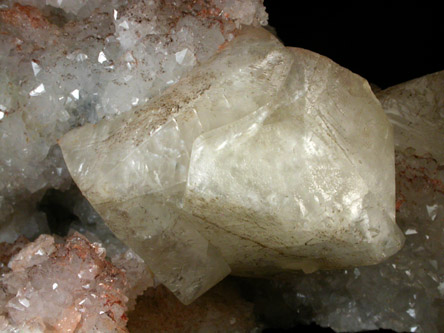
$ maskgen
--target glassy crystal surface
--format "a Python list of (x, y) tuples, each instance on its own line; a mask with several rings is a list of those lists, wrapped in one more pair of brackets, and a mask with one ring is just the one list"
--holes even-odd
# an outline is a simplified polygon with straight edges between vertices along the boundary
[(242, 275), (274, 274), (283, 270), (302, 269), (309, 272), (319, 269), (375, 264), (398, 251), (403, 241), (403, 236), (395, 223), (394, 159), (392, 129), (378, 101), (365, 80), (325, 58), (306, 50), (286, 48), (272, 35), (260, 28), (245, 28), (212, 58), (183, 76), (180, 81), (146, 104), (113, 119), (83, 126), (68, 133), (60, 141), (64, 157), (74, 181), (117, 236), (138, 253), (158, 278), (185, 303), (192, 301), (230, 272)]
[[(297, 320), (307, 323), (314, 321), (323, 326), (330, 327), (337, 331), (350, 332), (383, 328), (403, 332), (442, 332), (444, 328), (444, 260), (442, 253), (444, 249), (443, 232), (444, 210), (444, 168), (442, 156), (444, 137), (442, 117), (444, 110), (444, 72), (437, 72), (376, 93), (395, 129), (396, 154), (396, 172), (397, 222), (406, 237), (405, 245), (401, 251), (385, 262), (374, 266), (327, 272), (318, 272), (311, 274), (288, 277), (258, 286), (263, 294), (256, 300), (269, 322), (278, 325), (294, 325)], [(287, 311), (287, 315), (277, 317), (272, 313)]]

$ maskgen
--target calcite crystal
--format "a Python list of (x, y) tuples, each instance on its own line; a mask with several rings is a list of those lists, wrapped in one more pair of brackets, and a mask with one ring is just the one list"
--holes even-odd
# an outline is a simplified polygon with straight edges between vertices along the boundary
[(184, 302), (189, 303), (231, 272), (241, 275), (271, 274), (284, 270), (302, 269), (309, 272), (319, 269), (375, 264), (398, 251), (404, 239), (395, 222), (394, 158), (392, 129), (378, 101), (365, 80), (321, 56), (305, 50), (286, 48), (272, 35), (260, 28), (244, 28), (235, 38), (207, 62), (195, 68), (160, 96), (137, 108), (113, 119), (83, 126), (68, 133), (59, 142), (70, 173), (81, 190), (116, 235), (139, 254), (158, 278)]
[(405, 245), (401, 251), (385, 262), (374, 266), (293, 276), (286, 279), (260, 283), (256, 288), (262, 290), (256, 301), (271, 325), (293, 325), (297, 322), (314, 322), (332, 328), (336, 331), (350, 332), (383, 328), (403, 332), (419, 332), (436, 333), (444, 331), (444, 258), (442, 254), (444, 250), (444, 165), (442, 154), (444, 139), (443, 117), (444, 113), (444, 72), (438, 72), (380, 91), (377, 95), (395, 128), (396, 155), (397, 222), (406, 237)]

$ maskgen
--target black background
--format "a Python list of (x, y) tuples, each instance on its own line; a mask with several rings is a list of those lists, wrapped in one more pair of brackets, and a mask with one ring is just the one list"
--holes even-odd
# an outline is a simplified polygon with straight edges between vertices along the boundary
[(308, 49), (326, 56), (382, 88), (397, 84), (417, 77), (444, 69), (444, 11), (438, 7), (439, 0), (433, 6), (424, 1), (413, 4), (386, 1), (383, 5), (373, 1), (359, 1), (346, 5), (332, 1), (325, 5), (316, 1), (278, 0), (266, 0), (265, 5), (269, 14), (269, 24), (276, 28), (278, 35), (286, 46), (295, 46)]

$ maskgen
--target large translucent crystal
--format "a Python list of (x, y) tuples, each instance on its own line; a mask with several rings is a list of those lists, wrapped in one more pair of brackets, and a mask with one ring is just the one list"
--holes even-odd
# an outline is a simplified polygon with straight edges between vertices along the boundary
[(116, 234), (141, 256), (159, 279), (184, 302), (190, 302), (230, 272), (242, 275), (270, 274), (287, 269), (315, 270), (377, 263), (400, 249), (404, 238), (395, 223), (394, 155), (392, 129), (379, 103), (365, 80), (319, 55), (300, 49), (287, 49), (272, 35), (260, 28), (245, 28), (238, 36), (208, 62), (194, 69), (173, 86), (144, 106), (113, 119), (75, 129), (61, 139), (60, 143), (69, 171), (83, 193)]
[[(442, 156), (444, 140), (444, 70), (381, 91), (376, 93), (395, 128), (396, 156), (397, 223), (406, 236), (405, 245), (401, 251), (385, 262), (374, 266), (332, 271), (321, 271), (309, 275), (299, 274), (286, 281), (263, 282), (259, 287), (262, 295), (257, 301), (262, 307), (269, 320), (269, 324), (280, 325), (293, 325), (299, 321), (309, 323), (314, 321), (321, 325), (330, 327), (336, 331), (351, 332), (363, 330), (391, 329), (400, 332), (419, 332), (436, 333), (444, 331), (444, 228), (444, 160)], [(281, 315), (283, 311), (288, 311), (287, 315)]]

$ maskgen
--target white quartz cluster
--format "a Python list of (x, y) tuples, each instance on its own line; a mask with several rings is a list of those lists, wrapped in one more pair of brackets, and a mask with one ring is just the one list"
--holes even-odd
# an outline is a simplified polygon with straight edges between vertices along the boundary
[[(387, 261), (374, 266), (327, 272), (317, 272), (313, 274), (294, 277), (287, 282), (275, 281), (271, 289), (262, 285), (269, 295), (282, 295), (286, 309), (292, 309), (288, 317), (288, 325), (294, 324), (294, 320), (308, 322), (314, 321), (323, 326), (330, 327), (337, 331), (349, 332), (382, 328), (390, 329), (400, 332), (420, 332), (435, 333), (442, 332), (444, 328), (443, 312), (444, 308), (444, 240), (444, 161), (443, 157), (444, 137), (444, 72), (438, 72), (380, 91), (377, 95), (394, 127), (396, 147), (397, 223), (404, 232), (406, 239), (405, 245), (401, 251)], [(276, 308), (280, 306), (275, 304), (268, 309)], [(271, 304), (271, 300), (261, 300)]]
[(395, 222), (394, 146), (391, 127), (379, 103), (365, 80), (320, 55), (304, 50), (284, 47), (275, 37), (261, 28), (245, 28), (213, 57), (181, 78), (179, 82), (145, 104), (113, 119), (85, 125), (66, 134), (60, 141), (64, 157), (74, 181), (116, 235), (140, 255), (161, 282), (169, 288), (185, 303), (189, 303), (230, 273), (242, 275), (267, 275), (286, 270), (302, 269), (308, 272), (324, 269), (374, 264), (395, 253), (402, 245), (403, 237)]
[(29, 237), (46, 231), (40, 214), (35, 212), (35, 207), (46, 189), (53, 188), (64, 190), (70, 185), (70, 178), (56, 142), (65, 133), (72, 128), (88, 122), (94, 123), (101, 119), (125, 112), (144, 103), (174, 83), (194, 66), (210, 57), (227, 41), (232, 39), (241, 24), (259, 25), (267, 23), (267, 15), (260, 0), (163, 1), (143, 0), (137, 1), (109, 0), (8, 0), (0, 2), (0, 229), (4, 237), (12, 240), (25, 229)]
[(35, 242), (27, 243), (21, 239), (12, 244), (1, 244), (0, 251), (2, 264), (0, 282), (0, 332), (127, 332), (126, 327), (127, 318), (125, 313), (127, 309), (128, 294), (134, 304), (134, 297), (141, 291), (138, 285), (142, 280), (145, 285), (151, 280), (148, 273), (128, 253), (124, 261), (116, 257), (115, 264), (124, 264), (118, 268), (105, 259), (106, 251), (99, 243), (91, 243), (84, 237), (76, 233), (64, 240), (56, 240), (50, 235), (41, 235)]

